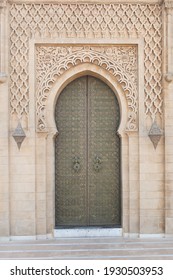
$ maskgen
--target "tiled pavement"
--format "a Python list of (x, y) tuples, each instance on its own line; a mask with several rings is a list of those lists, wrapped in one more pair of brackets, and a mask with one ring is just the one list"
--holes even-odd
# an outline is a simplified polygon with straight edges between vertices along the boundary
[(20, 241), (0, 242), (0, 259), (59, 259), (63, 260), (68, 259), (70, 260), (75, 259), (116, 259), (120, 260), (124, 259), (128, 260), (139, 259), (169, 259), (173, 260), (173, 239), (160, 238), (150, 239), (142, 239), (102, 237), (102, 238), (95, 237), (95, 238), (88, 237), (86, 238), (61, 238), (53, 240)]

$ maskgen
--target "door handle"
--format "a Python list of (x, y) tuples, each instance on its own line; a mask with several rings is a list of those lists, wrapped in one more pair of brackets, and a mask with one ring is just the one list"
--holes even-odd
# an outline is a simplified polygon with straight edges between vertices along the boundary
[(101, 167), (102, 162), (100, 157), (96, 155), (94, 161), (94, 170), (97, 172), (99, 172), (102, 166)]
[(81, 168), (80, 163), (80, 157), (76, 156), (73, 158), (73, 168), (75, 172), (79, 172), (80, 168)]

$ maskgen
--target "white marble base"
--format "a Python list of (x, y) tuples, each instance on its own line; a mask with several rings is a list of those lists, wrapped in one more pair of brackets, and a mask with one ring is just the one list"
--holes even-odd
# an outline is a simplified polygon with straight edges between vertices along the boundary
[(122, 235), (122, 228), (75, 228), (73, 229), (55, 229), (54, 232), (54, 237), (56, 238), (73, 237), (121, 237)]
[(139, 237), (142, 238), (165, 238), (165, 234), (164, 233), (162, 234), (140, 234)]
[(123, 237), (126, 238), (139, 238), (139, 233), (123, 233)]
[(173, 234), (165, 234), (165, 238), (169, 238), (167, 239), (172, 238), (173, 238)]
[(9, 239), (11, 241), (29, 241), (36, 240), (36, 236), (10, 236)]
[(10, 237), (6, 237), (2, 236), (0, 238), (0, 242), (6, 242), (10, 241)]

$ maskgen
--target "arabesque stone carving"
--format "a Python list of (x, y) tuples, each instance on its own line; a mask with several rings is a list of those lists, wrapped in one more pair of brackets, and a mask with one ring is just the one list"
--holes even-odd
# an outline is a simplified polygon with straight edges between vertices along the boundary
[(38, 131), (46, 131), (46, 122), (45, 118), (46, 112), (46, 101), (50, 90), (57, 78), (70, 68), (79, 64), (87, 62), (97, 65), (109, 71), (121, 85), (126, 96), (128, 107), (128, 113), (127, 130), (137, 130), (137, 112), (138, 108), (137, 99), (137, 49), (135, 46), (131, 47), (124, 46), (110, 47), (107, 46), (103, 47), (89, 46), (85, 46), (74, 47), (64, 46), (49, 47), (41, 46), (36, 46), (36, 52), (37, 62), (36, 66), (37, 80), (36, 104), (37, 112), (37, 125)]
[(43, 3), (41, 4), (13, 3), (10, 9), (10, 51), (11, 83), (10, 87), (11, 97), (10, 101), (11, 105), (11, 113), (17, 115), (20, 119), (23, 115), (28, 117), (29, 107), (29, 73), (28, 69), (29, 59), (29, 39), (33, 36), (39, 38), (56, 38), (60, 37), (67, 38), (127, 38), (132, 37), (136, 38), (140, 37), (144, 38), (144, 63), (145, 71), (144, 75), (145, 83), (145, 101), (144, 103), (146, 116), (153, 122), (157, 115), (158, 119), (162, 119), (162, 106), (163, 102), (162, 91), (162, 6), (158, 4), (103, 4), (82, 3), (70, 4), (56, 4), (51, 3), (47, 4)]

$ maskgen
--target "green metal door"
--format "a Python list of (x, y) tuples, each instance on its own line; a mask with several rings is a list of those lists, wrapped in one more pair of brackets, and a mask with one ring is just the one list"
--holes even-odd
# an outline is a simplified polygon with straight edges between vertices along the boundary
[(120, 181), (120, 140), (117, 134), (120, 118), (119, 105), (114, 93), (107, 85), (97, 78), (89, 76), (85, 76), (77, 79), (72, 82), (63, 90), (58, 99), (55, 110), (55, 118), (58, 131), (58, 135), (55, 142), (55, 227), (62, 227), (103, 226), (117, 226), (121, 224)]

